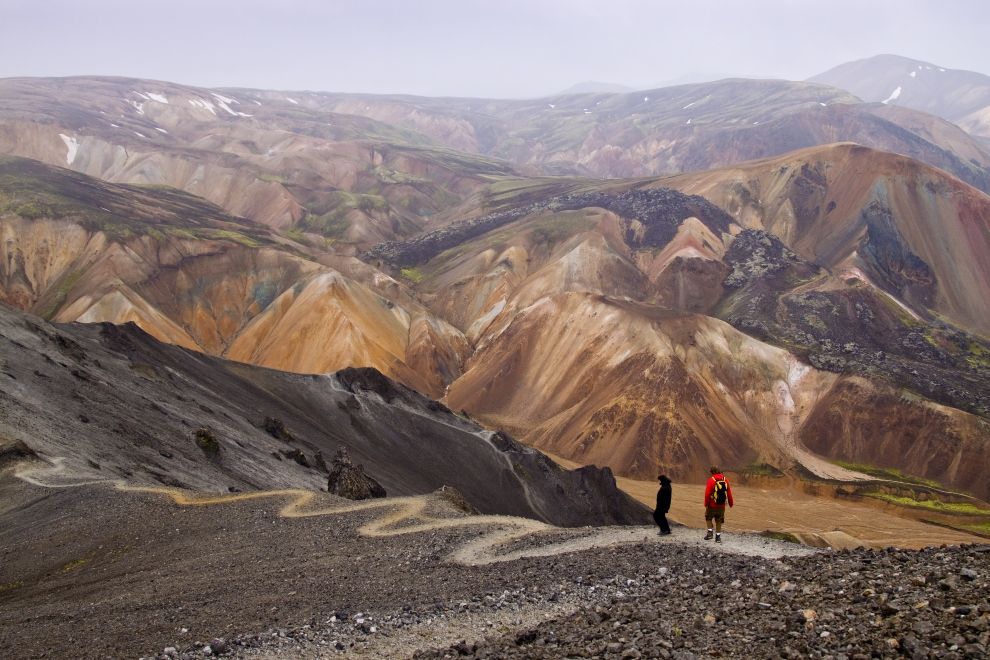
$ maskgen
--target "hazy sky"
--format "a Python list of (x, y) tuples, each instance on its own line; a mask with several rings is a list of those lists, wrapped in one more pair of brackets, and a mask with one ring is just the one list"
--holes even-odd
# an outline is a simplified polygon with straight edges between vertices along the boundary
[(665, 0), (493, 0), (486, 2), (459, 0), (0, 0), (0, 77), (99, 74), (143, 77), (204, 86), (245, 86), (276, 89), (503, 97), (547, 95), (588, 79), (643, 88), (687, 77), (693, 80), (730, 76), (755, 76), (803, 79), (843, 62), (882, 53), (892, 53), (990, 74), (990, 0), (687, 0), (672, 2)]

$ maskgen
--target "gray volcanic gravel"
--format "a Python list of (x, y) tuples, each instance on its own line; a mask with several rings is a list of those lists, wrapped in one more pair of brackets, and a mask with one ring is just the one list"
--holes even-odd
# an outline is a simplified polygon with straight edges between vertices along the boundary
[(476, 643), (461, 642), (444, 649), (417, 653), (416, 657), (540, 658), (575, 657), (658, 658), (734, 657), (837, 658), (901, 657), (918, 658), (985, 658), (990, 640), (990, 578), (990, 546), (974, 546), (958, 548), (933, 548), (920, 551), (864, 550), (826, 553), (771, 562), (742, 559), (727, 560), (705, 553), (693, 555), (693, 570), (669, 560), (678, 570), (668, 571), (663, 578), (646, 580), (632, 593), (511, 635)]
[[(440, 528), (369, 538), (358, 530), (383, 515), (376, 509), (295, 519), (278, 515), (288, 496), (184, 507), (159, 494), (118, 492), (106, 484), (46, 489), (5, 474), (0, 479), (0, 643), (4, 657), (328, 657), (342, 654), (367, 657), (752, 657), (985, 657), (990, 631), (990, 545), (908, 551), (812, 552), (792, 544), (727, 532), (722, 546), (700, 540), (702, 531), (676, 528), (673, 536), (657, 539), (648, 528), (640, 531), (650, 541), (470, 566), (450, 562), (451, 553), (486, 533), (483, 527)], [(506, 547), (536, 549), (581, 533), (539, 529), (525, 541), (511, 541)], [(420, 515), (470, 520), (436, 495)], [(347, 502), (319, 493), (315, 506), (341, 506)], [(628, 528), (588, 528), (589, 534), (628, 534)], [(417, 523), (406, 519), (394, 531)]]

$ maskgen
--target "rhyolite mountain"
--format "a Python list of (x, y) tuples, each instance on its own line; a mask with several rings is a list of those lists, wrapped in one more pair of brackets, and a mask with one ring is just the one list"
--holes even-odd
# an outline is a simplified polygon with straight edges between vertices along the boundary
[[(659, 465), (679, 476), (699, 478), (709, 456), (737, 466), (761, 459), (778, 465), (796, 461), (821, 476), (839, 475), (802, 450), (813, 446), (822, 456), (888, 464), (986, 494), (977, 475), (988, 443), (987, 319), (978, 302), (990, 283), (985, 257), (990, 246), (990, 197), (942, 173), (912, 160), (851, 145), (836, 145), (720, 170), (646, 182), (604, 184), (600, 190), (561, 195), (509, 212), (494, 213), (405, 242), (383, 245), (364, 256), (418, 270), (416, 287), (427, 306), (462, 330), (475, 347), (462, 375), (449, 388), (446, 401), (549, 451), (573, 460), (611, 464), (624, 474), (647, 478)], [(673, 191), (702, 192), (721, 205)], [(920, 396), (915, 400), (900, 395), (904, 388)]]
[[(41, 183), (70, 193), (83, 182), (101, 206), (51, 201), (38, 218), (16, 196), (1, 220), (5, 232), (3, 273), (7, 300), (61, 321), (136, 321), (159, 338), (246, 362), (297, 372), (320, 373), (350, 365), (371, 366), (532, 444), (574, 461), (609, 465), (625, 476), (648, 477), (659, 466), (680, 478), (699, 478), (713, 459), (739, 468), (762, 461), (786, 468), (798, 465), (822, 477), (848, 477), (850, 473), (814, 455), (889, 465), (985, 496), (979, 461), (988, 441), (986, 312), (975, 302), (990, 285), (986, 263), (990, 202), (985, 194), (916, 161), (851, 145), (835, 145), (715, 171), (660, 180), (543, 182), (501, 187), (497, 210), (402, 242), (384, 243), (357, 259), (323, 254), (281, 238), (267, 228), (225, 215), (226, 235), (180, 230), (190, 220), (158, 213), (156, 227), (135, 220), (128, 231), (100, 229), (88, 217), (116, 207), (119, 224), (140, 216), (131, 195), (179, 195), (113, 185), (29, 161), (7, 160), (17, 172), (36, 168), (35, 179), (20, 175), (21, 190)], [(931, 210), (937, 208), (941, 232), (930, 233)], [(71, 247), (55, 239), (77, 235)]]
[(952, 121), (974, 135), (990, 138), (990, 76), (976, 72), (943, 67), (932, 63), (891, 54), (884, 54), (843, 64), (812, 77), (809, 81), (821, 83), (847, 90), (864, 100), (919, 110)]
[(346, 369), (335, 374), (304, 376), (233, 363), (159, 342), (133, 324), (53, 325), (0, 304), (0, 466), (16, 458), (34, 458), (54, 464), (54, 477), (69, 483), (94, 480), (120, 481), (132, 485), (165, 485), (211, 492), (287, 488), (325, 489), (328, 462), (341, 447), (393, 496), (424, 494), (446, 486), (455, 488), (471, 506), (482, 512), (524, 516), (562, 525), (643, 523), (650, 519), (645, 508), (618, 490), (610, 471), (591, 467), (567, 472), (545, 456), (503, 434), (492, 432), (370, 369)]
[(501, 158), (521, 166), (536, 167), (545, 172), (601, 178), (651, 176), (706, 169), (840, 141), (852, 141), (877, 149), (900, 153), (947, 171), (985, 191), (990, 191), (990, 152), (982, 143), (945, 120), (905, 108), (887, 114), (843, 90), (820, 84), (770, 80), (733, 79), (617, 94), (599, 93), (564, 95), (526, 101), (515, 101), (332, 94), (311, 94), (300, 99), (312, 108), (359, 115), (422, 133), (455, 149)]
[(160, 340), (243, 361), (300, 372), (321, 373), (352, 366), (372, 366), (430, 395), (441, 396), (447, 383), (459, 374), (468, 346), (461, 333), (403, 293), (400, 283), (352, 258), (324, 253), (307, 253), (307, 247), (273, 233), (269, 227), (231, 216), (204, 200), (177, 191), (113, 184), (30, 160), (8, 157), (0, 159), (0, 300), (55, 321), (135, 323)]
[(163, 82), (118, 78), (0, 79), (0, 153), (23, 156), (82, 172), (111, 182), (172, 186), (202, 197), (232, 213), (260, 223), (333, 242), (365, 244), (414, 233), (456, 210), (493, 177), (515, 173), (510, 165), (484, 157), (455, 152), (420, 134), (362, 117), (306, 108), (288, 94), (258, 93), (249, 98)]
[[(135, 322), (155, 338), (237, 361), (305, 374), (323, 374), (350, 366), (371, 367), (472, 417), (567, 459), (610, 466), (622, 475), (652, 479), (658, 467), (679, 479), (699, 479), (712, 461), (740, 469), (763, 463), (825, 478), (856, 478), (834, 459), (893, 467), (987, 497), (984, 467), (990, 412), (990, 318), (983, 302), (990, 290), (990, 197), (958, 177), (981, 180), (980, 147), (954, 125), (913, 110), (861, 103), (846, 92), (816, 84), (729, 80), (635, 96), (565, 97), (546, 103), (199, 89), (123, 79), (0, 80), (14, 91), (0, 110), (0, 148), (93, 173), (100, 178), (10, 156), (0, 164), (0, 296), (9, 303), (55, 322)], [(572, 139), (620, 126), (632, 116), (642, 125), (614, 153), (637, 153), (638, 139), (688, 127), (670, 169), (698, 170), (672, 177), (611, 180), (546, 175), (548, 171), (600, 172), (573, 166)], [(852, 144), (831, 144), (840, 125), (919, 147), (912, 158)], [(254, 204), (245, 191), (274, 191), (287, 205)], [(555, 146), (536, 158), (523, 152), (546, 138)], [(743, 111), (766, 114), (746, 124), (731, 120)], [(643, 155), (675, 147), (659, 138)], [(562, 110), (537, 126), (532, 113)], [(931, 167), (923, 154), (945, 157)]]
[(122, 78), (0, 79), (0, 151), (66, 167), (113, 182), (168, 185), (205, 198), (230, 212), (316, 242), (332, 241), (338, 250), (367, 248), (381, 241), (405, 238), (478, 213), (480, 198), (505, 178), (550, 174), (599, 178), (651, 176), (704, 169), (839, 141), (854, 141), (873, 148), (900, 153), (945, 170), (983, 190), (990, 190), (990, 150), (949, 122), (905, 108), (887, 115), (847, 92), (820, 84), (759, 80), (730, 80), (626, 93), (569, 94), (534, 100), (511, 101), (195, 88), (164, 82)]

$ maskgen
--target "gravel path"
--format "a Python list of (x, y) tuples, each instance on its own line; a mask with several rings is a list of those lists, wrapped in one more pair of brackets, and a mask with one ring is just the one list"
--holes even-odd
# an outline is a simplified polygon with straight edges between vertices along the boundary
[(522, 519), (465, 515), (434, 495), (354, 504), (325, 494), (294, 490), (211, 496), (159, 488), (125, 488), (105, 483), (53, 488), (37, 483), (71, 484), (58, 470), (29, 472), (30, 481), (0, 478), (0, 645), (8, 657), (281, 657), (652, 657), (675, 658), (742, 657), (984, 657), (990, 640), (990, 547), (933, 548), (921, 551), (817, 551), (756, 536), (726, 532), (723, 545), (703, 541), (699, 531), (676, 526), (671, 536), (659, 537), (646, 528), (591, 528), (562, 530)]

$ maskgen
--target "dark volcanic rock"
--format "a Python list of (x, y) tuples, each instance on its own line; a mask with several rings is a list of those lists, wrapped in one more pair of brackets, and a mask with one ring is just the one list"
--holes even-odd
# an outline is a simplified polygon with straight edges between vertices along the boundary
[(725, 256), (725, 262), (732, 269), (723, 284), (726, 288), (733, 289), (738, 288), (755, 280), (793, 271), (792, 276), (796, 278), (811, 276), (819, 269), (804, 261), (786, 247), (780, 239), (767, 231), (748, 229), (739, 233), (733, 240)]
[(17, 441), (8, 445), (0, 446), (0, 466), (26, 459), (36, 458), (37, 454), (27, 444), (22, 441)]
[(265, 417), (262, 427), (273, 437), (288, 442), (295, 440), (292, 435), (286, 428), (284, 424), (280, 419), (271, 417)]
[(625, 218), (638, 221), (647, 228), (640, 236), (631, 230), (626, 239), (632, 247), (663, 247), (673, 238), (681, 222), (688, 217), (696, 217), (717, 235), (727, 230), (734, 220), (727, 213), (704, 198), (696, 195), (688, 195), (666, 188), (633, 190), (617, 194), (598, 192), (564, 195), (517, 208), (501, 211), (454, 224), (406, 241), (381, 243), (365, 253), (362, 258), (367, 261), (381, 260), (401, 267), (425, 263), (441, 252), (531, 214), (542, 212), (566, 211), (592, 207), (603, 208)]
[[(861, 550), (827, 553), (766, 563), (750, 558), (716, 558), (703, 551), (663, 556), (663, 572), (624, 583), (630, 585), (600, 604), (587, 603), (573, 613), (495, 638), (414, 653), (417, 658), (465, 657), (509, 658), (612, 657), (616, 658), (805, 657), (859, 658), (882, 657), (944, 658), (985, 658), (990, 644), (990, 600), (981, 589), (987, 587), (987, 546), (953, 548), (931, 548), (920, 551)], [(966, 571), (973, 577), (947, 591), (936, 586), (939, 575)]]
[[(735, 237), (724, 259), (731, 270), (723, 284), (728, 293), (716, 307), (716, 315), (743, 331), (762, 340), (783, 346), (821, 370), (854, 374), (909, 388), (932, 400), (985, 417), (990, 416), (990, 366), (983, 356), (990, 353), (990, 342), (935, 319), (917, 319), (874, 288), (853, 278), (841, 289), (794, 292), (797, 287), (828, 275), (824, 270), (792, 253), (776, 236), (760, 230), (745, 230)], [(929, 304), (936, 283), (929, 267), (909, 251), (892, 223), (887, 210), (873, 206), (866, 214), (867, 234), (862, 251), (876, 277), (891, 294), (924, 306)]]
[(363, 466), (354, 464), (349, 457), (345, 448), (339, 448), (332, 461), (328, 481), (328, 492), (353, 500), (359, 500), (386, 497), (386, 491), (376, 480), (365, 473)]
[(910, 250), (906, 240), (901, 236), (890, 209), (875, 203), (863, 210), (863, 220), (867, 228), (867, 238), (862, 247), (861, 254), (877, 274), (877, 278), (890, 292), (907, 301), (925, 307), (932, 307), (937, 289), (936, 277), (930, 266)]
[[(327, 376), (291, 374), (227, 361), (159, 342), (133, 324), (55, 325), (0, 305), (0, 355), (4, 356), (1, 377), (17, 384), (0, 395), (0, 413), (6, 442), (24, 442), (45, 459), (62, 458), (66, 475), (214, 491), (301, 488), (320, 491), (327, 483), (322, 458), (341, 446), (391, 495), (420, 495), (447, 486), (455, 488), (471, 507), (483, 513), (524, 516), (559, 525), (615, 524), (635, 520), (648, 521), (644, 507), (618, 491), (608, 479), (591, 482), (508, 438), (491, 440), (491, 432), (372, 369), (349, 369)], [(204, 437), (198, 447), (195, 432), (205, 428), (216, 444)], [(72, 372), (84, 369), (91, 381), (81, 382)]]

